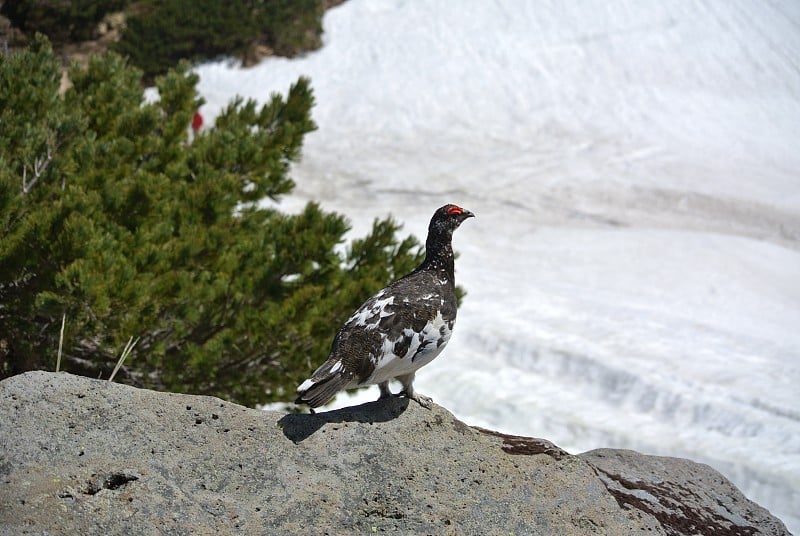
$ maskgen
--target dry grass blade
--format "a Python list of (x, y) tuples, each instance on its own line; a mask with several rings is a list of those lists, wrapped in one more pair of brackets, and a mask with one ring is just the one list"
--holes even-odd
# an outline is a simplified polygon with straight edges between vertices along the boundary
[(62, 317), (62, 323), (60, 332), (60, 336), (57, 356), (57, 360), (55, 372), (60, 372), (60, 366), (62, 353), (65, 323), (66, 313)]
[(119, 359), (108, 380), (110, 382), (112, 381), (125, 360), (130, 353), (138, 342), (139, 338), (133, 341), (133, 336), (131, 336), (122, 353)]

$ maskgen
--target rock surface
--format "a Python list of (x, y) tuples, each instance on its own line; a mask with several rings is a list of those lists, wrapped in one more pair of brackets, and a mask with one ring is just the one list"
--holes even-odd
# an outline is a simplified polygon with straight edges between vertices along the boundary
[(505, 435), (468, 426), (440, 407), (429, 410), (399, 398), (313, 415), (256, 411), (211, 397), (159, 393), (61, 373), (32, 372), (0, 381), (0, 534), (343, 534), (388, 532), (408, 534), (615, 534), (788, 535), (784, 524), (747, 498), (711, 467), (686, 460), (648, 456), (631, 451), (602, 449), (574, 456), (543, 440)]

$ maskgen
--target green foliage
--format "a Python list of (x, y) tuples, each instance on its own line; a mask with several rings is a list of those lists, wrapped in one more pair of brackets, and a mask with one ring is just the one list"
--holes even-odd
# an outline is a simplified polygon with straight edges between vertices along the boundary
[(270, 47), (280, 56), (292, 57), (302, 52), (321, 46), (322, 20), (324, 12), (324, 6), (322, 0), (273, 0), (254, 3), (254, 13), (259, 23), (259, 30), (257, 41)]
[(131, 62), (143, 70), (147, 79), (162, 73), (182, 59), (194, 61), (212, 58), (222, 55), (240, 55), (255, 44), (267, 45), (278, 55), (293, 56), (302, 51), (317, 48), (320, 44), (323, 8), (321, 0), (229, 0), (223, 3), (216, 0), (145, 0), (138, 3), (128, 18), (127, 27), (115, 49), (130, 58)]
[(146, 104), (139, 82), (141, 73), (115, 53), (91, 60), (87, 70), (71, 69), (72, 88), (60, 97), (58, 65), (47, 41), (39, 36), (28, 50), (0, 60), (0, 376), (54, 366), (62, 313), (67, 316), (62, 369), (106, 379), (130, 335), (141, 339), (118, 376), (123, 381), (151, 388), (215, 395), (246, 404), (289, 399), (295, 386), (325, 357), (335, 330), (360, 303), (388, 281), (410, 271), (421, 259), (419, 244), (412, 238), (397, 240), (398, 225), (390, 219), (376, 221), (370, 234), (342, 247), (348, 225), (344, 217), (309, 203), (300, 214), (282, 214), (273, 201), (265, 208), (262, 199), (278, 200), (294, 186), (288, 175), (290, 163), (299, 157), (303, 136), (315, 128), (309, 113), (314, 101), (308, 80), (300, 78), (283, 97), (276, 94), (261, 108), (251, 101), (234, 100), (212, 126), (192, 139), (188, 125), (200, 102), (194, 88), (198, 78), (183, 65), (156, 80), (161, 100)]
[(106, 14), (121, 10), (128, 4), (129, 0), (17, 0), (0, 2), (0, 14), (5, 15), (17, 27), (23, 31), (30, 34), (37, 32), (47, 35), (52, 42), (59, 44), (75, 41), (87, 40), (93, 38), (97, 25)]

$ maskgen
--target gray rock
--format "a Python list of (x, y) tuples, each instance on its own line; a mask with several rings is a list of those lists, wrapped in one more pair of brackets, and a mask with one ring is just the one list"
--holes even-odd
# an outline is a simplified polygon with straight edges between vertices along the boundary
[(710, 466), (676, 458), (648, 456), (628, 450), (599, 449), (579, 455), (593, 466), (609, 491), (622, 507), (637, 509), (655, 517), (669, 535), (693, 534), (743, 536), (758, 534), (789, 534), (782, 522), (748, 499), (729, 481)]
[(429, 410), (399, 398), (313, 415), (256, 411), (211, 397), (159, 393), (61, 373), (32, 372), (0, 381), (0, 525), (2, 534), (349, 534), (385, 532), (408, 534), (603, 534), (789, 534), (781, 522), (747, 498), (712, 468), (685, 460), (645, 456), (631, 451), (597, 450), (574, 457), (545, 440), (505, 435), (468, 426), (440, 407)]

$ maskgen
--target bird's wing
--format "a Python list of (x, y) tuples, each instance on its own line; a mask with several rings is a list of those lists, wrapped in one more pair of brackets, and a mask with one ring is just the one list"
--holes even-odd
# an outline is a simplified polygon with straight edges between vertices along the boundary
[(382, 298), (388, 289), (384, 289), (363, 304), (346, 322), (336, 335), (328, 358), (311, 376), (298, 387), (297, 403), (307, 403), (314, 408), (325, 403), (337, 392), (345, 388), (353, 382), (358, 383), (364, 381), (374, 369), (374, 358), (381, 347), (382, 341), (381, 332), (375, 329), (383, 318), (391, 314), (385, 311), (387, 307), (393, 300)]

